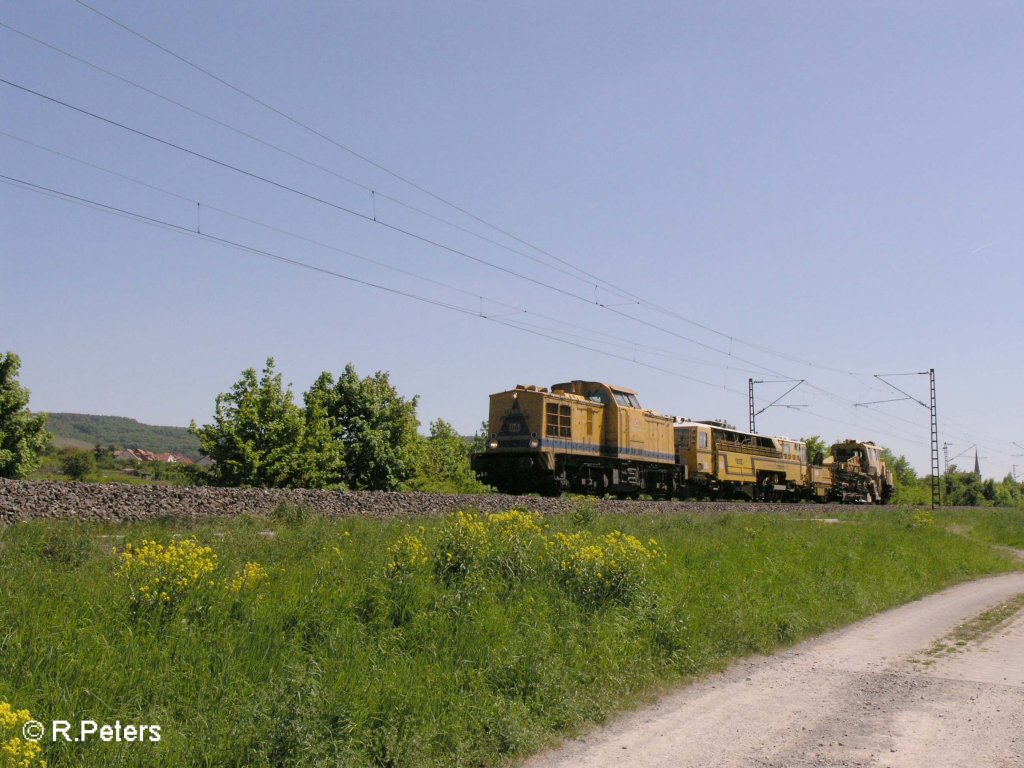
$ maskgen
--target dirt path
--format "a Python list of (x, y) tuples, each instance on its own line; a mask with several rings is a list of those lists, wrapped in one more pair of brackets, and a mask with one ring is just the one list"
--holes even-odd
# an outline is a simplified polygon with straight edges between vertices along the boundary
[[(887, 766), (909, 768), (955, 768), (1024, 766), (1024, 611), (996, 627), (970, 632), (977, 636), (960, 646), (947, 633), (975, 616), (1024, 592), (1024, 573), (1013, 573), (961, 585), (808, 642), (773, 657), (751, 659), (626, 716), (603, 729), (526, 762), (527, 768), (586, 768), (721, 767)], [(935, 644), (945, 638), (953, 651), (934, 655)]]

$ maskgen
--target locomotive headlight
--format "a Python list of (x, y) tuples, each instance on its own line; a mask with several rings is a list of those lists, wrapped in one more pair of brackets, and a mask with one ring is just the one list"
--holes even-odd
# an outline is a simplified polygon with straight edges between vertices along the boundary
[(534, 438), (530, 440), (529, 445), (532, 448), (537, 448), (540, 446), (540, 442), (538, 438)]
[(493, 440), (489, 441), (488, 446), (490, 449), (497, 449), (499, 444), (497, 440), (495, 439), (491, 439)]

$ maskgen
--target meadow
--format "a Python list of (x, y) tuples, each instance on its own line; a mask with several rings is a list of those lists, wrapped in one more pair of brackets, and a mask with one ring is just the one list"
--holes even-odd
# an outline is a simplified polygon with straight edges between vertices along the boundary
[[(944, 517), (913, 509), (852, 511), (834, 523), (811, 519), (805, 513), (612, 516), (581, 500), (574, 514), (542, 518), (525, 511), (406, 520), (328, 519), (288, 506), (267, 517), (113, 524), (23, 522), (0, 531), (0, 702), (36, 719), (160, 725), (160, 742), (41, 742), (42, 752), (19, 758), (28, 765), (71, 766), (483, 766), (507, 764), (739, 656), (772, 650), (964, 580), (1019, 567), (1008, 555), (945, 528), (969, 526), (976, 537), (1004, 544), (1024, 527), (1020, 513), (983, 510)], [(0, 706), (0, 745), (19, 722)]]

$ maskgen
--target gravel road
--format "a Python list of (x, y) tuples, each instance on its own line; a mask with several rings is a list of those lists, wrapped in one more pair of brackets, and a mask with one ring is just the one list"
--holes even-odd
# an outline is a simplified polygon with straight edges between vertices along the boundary
[(616, 721), (602, 729), (527, 761), (526, 768), (611, 767), (620, 768), (749, 767), (865, 766), (903, 768), (1024, 767), (1024, 612), (950, 653), (928, 654), (929, 649), (957, 626), (1024, 591), (1024, 573), (1014, 573), (960, 585), (800, 645), (777, 656), (750, 658)]

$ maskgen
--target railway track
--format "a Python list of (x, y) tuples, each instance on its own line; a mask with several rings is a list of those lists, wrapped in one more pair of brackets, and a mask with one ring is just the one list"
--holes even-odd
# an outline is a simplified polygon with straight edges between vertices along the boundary
[(0, 525), (31, 519), (138, 520), (172, 516), (184, 517), (235, 516), (243, 514), (267, 515), (283, 503), (302, 505), (319, 514), (344, 517), (439, 516), (460, 510), (501, 511), (516, 507), (526, 507), (544, 514), (574, 512), (583, 503), (592, 503), (597, 511), (623, 514), (680, 513), (711, 515), (734, 511), (753, 513), (784, 513), (817, 518), (832, 518), (839, 512), (858, 508), (851, 505), (747, 502), (671, 501), (593, 499), (583, 502), (577, 497), (548, 498), (499, 494), (473, 495), (380, 492), (337, 492), (305, 490), (152, 486), (0, 480)]

